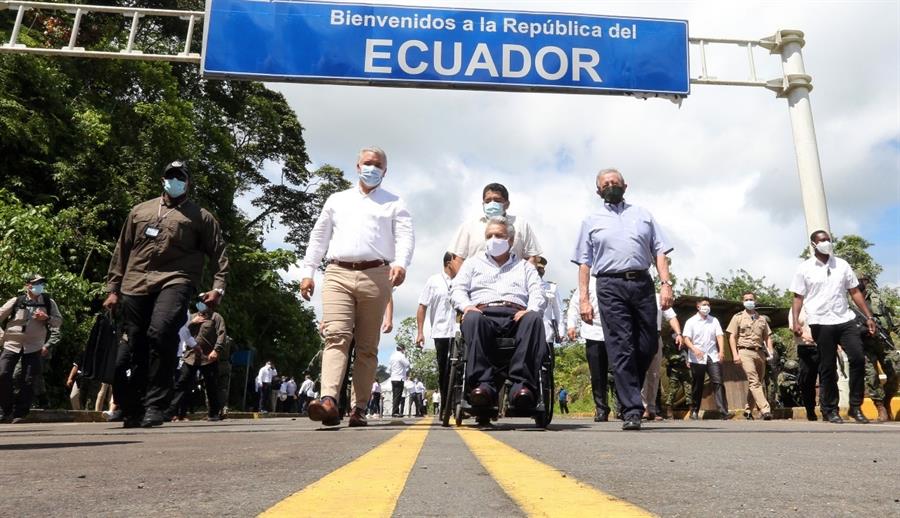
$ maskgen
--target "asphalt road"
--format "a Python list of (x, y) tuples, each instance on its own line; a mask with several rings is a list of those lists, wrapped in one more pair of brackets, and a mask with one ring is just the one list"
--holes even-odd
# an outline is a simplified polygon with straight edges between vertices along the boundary
[(269, 419), (167, 424), (161, 428), (126, 430), (112, 424), (80, 423), (0, 425), (0, 516), (254, 516), (266, 511), (275, 516), (319, 515), (484, 516), (653, 514), (663, 516), (900, 516), (900, 423), (860, 425), (797, 421), (666, 421), (647, 424), (642, 432), (622, 432), (618, 422), (596, 423), (586, 420), (555, 420), (548, 431), (536, 430), (528, 420), (506, 419), (487, 430), (442, 428), (431, 420), (379, 420), (364, 429), (322, 429), (306, 419)]

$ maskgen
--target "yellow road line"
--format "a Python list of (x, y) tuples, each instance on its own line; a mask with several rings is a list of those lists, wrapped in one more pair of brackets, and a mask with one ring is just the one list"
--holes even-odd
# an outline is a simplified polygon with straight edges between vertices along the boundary
[(260, 517), (341, 516), (390, 517), (419, 454), (429, 431), (430, 418), (426, 418), (377, 447), (283, 500), (259, 515)]
[(596, 516), (613, 517), (645, 517), (654, 515), (639, 507), (602, 492), (528, 456), (483, 432), (471, 429), (456, 428), (466, 444), (484, 467), (505, 491), (527, 515), (547, 517)]

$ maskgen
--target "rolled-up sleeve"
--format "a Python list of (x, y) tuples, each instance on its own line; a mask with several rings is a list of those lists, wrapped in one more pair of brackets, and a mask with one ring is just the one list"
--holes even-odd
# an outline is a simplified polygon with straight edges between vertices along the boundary
[(581, 225), (574, 252), (571, 261), (576, 264), (581, 265), (583, 264), (589, 266), (593, 266), (593, 246), (590, 233), (591, 227), (589, 219), (585, 219)]
[(406, 206), (403, 202), (398, 202), (398, 206), (394, 218), (394, 231), (396, 255), (392, 266), (397, 266), (408, 269), (412, 259), (415, 243), (415, 239), (411, 214)]
[(309, 241), (304, 259), (300, 262), (300, 278), (313, 278), (316, 268), (318, 267), (326, 253), (332, 236), (334, 223), (333, 220), (332, 197), (329, 197), (326, 201), (320, 214), (310, 234)]
[(657, 256), (665, 255), (673, 251), (673, 247), (669, 243), (661, 227), (651, 215), (649, 218), (653, 235), (652, 244), (654, 255)]

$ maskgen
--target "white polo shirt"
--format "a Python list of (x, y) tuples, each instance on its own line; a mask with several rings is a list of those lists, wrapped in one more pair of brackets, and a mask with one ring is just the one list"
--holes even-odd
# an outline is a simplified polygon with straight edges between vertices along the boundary
[(790, 291), (805, 298), (803, 304), (809, 325), (832, 325), (841, 324), (854, 319), (854, 314), (848, 304), (848, 290), (857, 287), (859, 283), (856, 276), (847, 262), (831, 255), (825, 263), (821, 262), (814, 256), (808, 259), (799, 265), (790, 286)]
[(689, 338), (696, 348), (697, 348), (705, 354), (701, 357), (696, 357), (692, 351), (689, 354), (689, 361), (692, 363), (703, 364), (707, 363), (707, 357), (713, 362), (720, 362), (717, 340), (716, 336), (723, 336), (724, 334), (719, 322), (715, 317), (708, 315), (705, 319), (698, 313), (687, 320), (683, 330), (683, 336)]
[(444, 272), (430, 276), (418, 300), (419, 305), (426, 306), (430, 315), (431, 338), (451, 338), (455, 337), (457, 327), (454, 309), (450, 297), (451, 278)]

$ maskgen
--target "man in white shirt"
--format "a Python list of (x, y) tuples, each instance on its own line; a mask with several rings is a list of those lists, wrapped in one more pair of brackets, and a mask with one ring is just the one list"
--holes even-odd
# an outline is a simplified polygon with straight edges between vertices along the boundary
[(306, 414), (307, 410), (307, 404), (310, 399), (309, 395), (314, 389), (314, 383), (309, 374), (305, 372), (304, 377), (304, 381), (302, 382), (298, 391), (298, 412), (302, 415)]
[(414, 381), (414, 386), (416, 409), (416, 416), (421, 417), (425, 415), (427, 410), (426, 406), (425, 397), (426, 388), (423, 382), (417, 378)]
[[(608, 403), (608, 374), (609, 366), (602, 325), (599, 318), (594, 319), (590, 324), (582, 320), (580, 314), (580, 292), (577, 287), (570, 300), (566, 314), (568, 338), (573, 341), (580, 335), (585, 341), (585, 351), (590, 374), (593, 398), (595, 406), (594, 422), (607, 422), (610, 411)], [(588, 283), (589, 297), (595, 316), (599, 314), (596, 292), (596, 283)]]
[(284, 395), (283, 399), (283, 405), (282, 412), (293, 412), (296, 399), (297, 384), (293, 378), (293, 376), (281, 384), (280, 393)]
[(516, 348), (509, 362), (508, 378), (512, 383), (510, 401), (514, 407), (522, 410), (534, 407), (538, 390), (538, 376), (542, 359), (547, 353), (543, 325), (541, 317), (545, 303), (539, 277), (533, 265), (518, 257), (510, 251), (515, 238), (515, 229), (503, 218), (492, 218), (485, 229), (485, 253), (467, 260), (460, 269), (451, 287), (451, 298), (457, 310), (463, 312), (462, 332), (467, 344), (466, 385), (473, 388), (467, 396), (473, 406), (488, 407), (496, 402), (497, 389), (494, 385), (494, 357), (497, 337), (514, 337)]
[[(692, 408), (690, 414), (690, 419), (695, 420), (699, 419), (699, 410), (702, 399), (705, 378), (708, 374), (711, 382), (717, 407), (723, 419), (732, 419), (735, 415), (728, 411), (724, 387), (722, 383), (721, 361), (724, 356), (724, 334), (718, 319), (710, 315), (710, 302), (706, 299), (702, 299), (697, 302), (698, 312), (687, 321), (684, 328), (683, 340), (685, 345), (690, 350), (689, 359), (692, 377)], [(740, 362), (739, 357), (735, 352), (736, 362)]]
[(446, 391), (447, 377), (449, 369), (448, 359), (452, 341), (455, 337), (457, 328), (456, 317), (450, 298), (450, 285), (461, 264), (458, 257), (449, 252), (445, 252), (443, 259), (443, 272), (430, 276), (419, 298), (416, 318), (417, 330), (416, 344), (422, 348), (425, 340), (424, 325), (426, 314), (430, 311), (431, 334), (434, 341), (439, 375), (439, 390), (444, 395)]
[(389, 371), (392, 388), (392, 417), (400, 417), (403, 411), (402, 402), (404, 387), (404, 382), (407, 378), (410, 366), (410, 362), (406, 356), (402, 345), (398, 345), (396, 349), (389, 358)]
[(554, 282), (543, 279), (548, 261), (544, 256), (534, 256), (530, 260), (534, 265), (541, 279), (541, 283), (546, 303), (543, 315), (543, 321), (545, 333), (545, 337), (549, 344), (561, 343), (566, 334), (565, 323), (562, 317), (561, 301), (559, 295), (558, 285)]
[(259, 387), (259, 411), (262, 413), (266, 413), (271, 410), (269, 403), (271, 398), (271, 389), (273, 378), (277, 375), (277, 371), (274, 367), (271, 361), (267, 361), (265, 365), (261, 367), (258, 373), (257, 380)]
[(397, 196), (380, 187), (387, 170), (387, 156), (380, 148), (370, 147), (360, 151), (357, 162), (359, 181), (353, 188), (329, 196), (311, 233), (306, 254), (302, 262), (301, 295), (309, 301), (315, 286), (312, 276), (324, 257), (328, 263), (325, 273), (323, 292), (323, 322), (325, 345), (322, 361), (322, 399), (309, 403), (309, 418), (330, 427), (340, 423), (337, 398), (348, 360), (350, 344), (355, 339), (355, 357), (352, 376), (354, 397), (349, 423), (351, 427), (366, 425), (365, 412), (377, 366), (377, 352), (383, 318), (393, 288), (402, 284), (413, 254), (414, 238), (411, 216), (404, 202)]
[(793, 331), (796, 336), (802, 336), (803, 330), (799, 316), (801, 307), (805, 308), (808, 323), (819, 354), (820, 407), (824, 419), (836, 424), (844, 422), (838, 412), (839, 399), (836, 366), (838, 343), (849, 358), (849, 415), (859, 423), (869, 423), (860, 408), (864, 397), (865, 381), (865, 359), (860, 334), (854, 322), (855, 316), (848, 303), (847, 292), (867, 319), (868, 332), (873, 336), (876, 331), (874, 318), (858, 286), (858, 279), (847, 262), (833, 255), (833, 247), (829, 233), (823, 230), (811, 233), (810, 240), (814, 250), (813, 256), (799, 265), (790, 286), (790, 290), (794, 295), (792, 306)]
[(528, 223), (521, 218), (507, 213), (510, 204), (508, 190), (500, 183), (491, 183), (484, 187), (482, 199), (484, 215), (477, 218), (460, 226), (448, 249), (451, 253), (464, 259), (477, 256), (485, 251), (484, 230), (490, 218), (495, 217), (504, 217), (510, 224), (516, 228), (516, 236), (511, 250), (518, 258), (525, 259), (543, 254), (543, 252), (533, 231)]
[[(643, 418), (649, 420), (661, 420), (660, 411), (656, 403), (659, 385), (663, 341), (660, 334), (658, 341), (658, 349), (650, 364), (647, 371), (641, 393), (644, 410)], [(664, 317), (675, 334), (675, 345), (680, 348), (683, 340), (680, 324), (677, 319), (676, 313), (671, 307), (663, 310), (661, 306), (660, 296), (658, 292), (656, 296), (657, 310), (657, 333), (661, 332)]]
[(376, 418), (381, 418), (381, 386), (376, 379), (373, 383), (371, 395), (369, 404), (368, 413)]
[(433, 413), (435, 416), (439, 415), (440, 409), (441, 400), (441, 396), (440, 391), (434, 390), (432, 394)]

